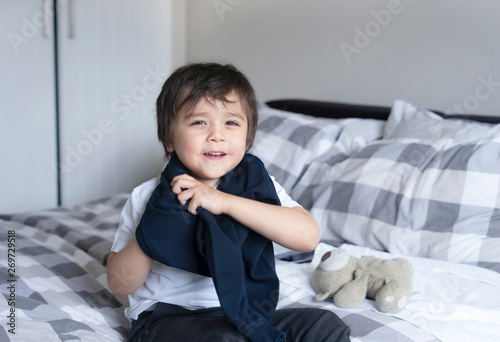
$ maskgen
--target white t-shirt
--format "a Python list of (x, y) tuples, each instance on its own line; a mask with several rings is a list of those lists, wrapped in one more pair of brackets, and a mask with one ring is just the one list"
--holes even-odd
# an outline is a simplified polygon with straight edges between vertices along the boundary
[[(211, 277), (207, 277), (168, 266), (158, 262), (154, 261), (149, 274), (142, 286), (128, 297), (130, 305), (125, 311), (126, 317), (130, 320), (135, 320), (141, 312), (149, 309), (158, 302), (163, 302), (181, 306), (190, 310), (213, 307), (219, 307), (220, 303)], [(125, 205), (121, 215), (119, 224), (111, 250), (113, 252), (120, 252), (135, 236), (135, 231), (140, 221), (148, 201), (159, 182), (159, 178), (153, 178), (143, 183), (134, 189)], [(282, 206), (287, 207), (299, 206), (271, 176)]]

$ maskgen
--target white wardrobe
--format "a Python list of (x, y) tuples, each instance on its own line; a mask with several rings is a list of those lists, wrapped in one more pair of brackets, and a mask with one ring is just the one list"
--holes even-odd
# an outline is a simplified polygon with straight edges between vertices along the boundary
[(172, 0), (56, 0), (0, 0), (0, 76), (0, 214), (55, 207), (59, 204), (68, 206), (120, 192), (128, 192), (141, 182), (158, 174), (163, 163), (163, 151), (156, 137), (155, 101), (163, 83), (173, 69), (184, 62), (184, 3)]

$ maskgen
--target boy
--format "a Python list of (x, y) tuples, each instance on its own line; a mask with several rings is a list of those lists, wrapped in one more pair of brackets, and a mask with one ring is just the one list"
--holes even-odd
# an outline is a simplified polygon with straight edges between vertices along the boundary
[[(110, 289), (118, 295), (128, 295), (130, 303), (124, 314), (133, 322), (129, 341), (212, 341), (283, 340), (285, 333), (288, 340), (313, 341), (349, 340), (349, 328), (332, 312), (311, 308), (274, 310), (278, 293), (265, 293), (270, 300), (255, 308), (253, 293), (262, 294), (262, 287), (275, 284), (274, 260), (269, 260), (267, 241), (273, 241), (288, 248), (299, 251), (312, 251), (319, 241), (319, 230), (312, 216), (285, 193), (284, 189), (265, 173), (272, 185), (268, 200), (261, 201), (251, 197), (232, 194), (232, 189), (254, 179), (260, 162), (246, 153), (252, 145), (257, 125), (257, 104), (254, 91), (246, 77), (231, 65), (208, 63), (187, 65), (178, 69), (167, 79), (157, 100), (158, 136), (170, 160), (161, 178), (147, 181), (134, 190), (124, 208), (108, 262), (108, 281)], [(242, 289), (229, 285), (232, 279), (217, 279), (232, 271), (221, 266), (233, 261), (233, 256), (221, 261), (220, 242), (218, 238), (206, 242), (208, 253), (202, 247), (200, 254), (208, 254), (207, 261), (192, 257), (193, 253), (172, 236), (188, 231), (180, 226), (186, 221), (198, 225), (202, 215), (206, 239), (220, 230), (212, 230), (212, 223), (229, 226), (237, 234), (244, 232), (254, 239), (251, 245), (231, 249), (235, 252), (258, 258), (259, 265), (271, 264), (263, 282), (245, 278), (244, 286), (248, 286), (248, 298), (243, 298), (247, 294), (231, 293)], [(245, 325), (252, 318), (260, 319), (264, 316), (263, 324)], [(232, 298), (239, 295), (244, 299), (234, 307)], [(261, 245), (263, 253), (255, 256), (252, 249)], [(199, 226), (193, 226), (193, 234), (201, 234)], [(184, 266), (172, 267), (168, 258)], [(176, 253), (187, 253), (187, 258), (176, 258)], [(248, 171), (242, 172), (243, 164), (250, 165)], [(255, 273), (261, 272), (261, 266), (255, 266)], [(161, 247), (170, 242), (173, 248)], [(257, 192), (265, 188), (257, 184)], [(175, 206), (171, 202), (171, 196), (175, 197)], [(205, 219), (212, 215), (216, 220)]]

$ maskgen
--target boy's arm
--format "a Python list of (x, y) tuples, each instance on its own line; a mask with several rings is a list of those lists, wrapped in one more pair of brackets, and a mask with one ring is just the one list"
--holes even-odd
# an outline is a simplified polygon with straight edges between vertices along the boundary
[(107, 279), (109, 289), (114, 293), (120, 296), (125, 296), (130, 294), (137, 290), (145, 281), (149, 273), (153, 261), (142, 251), (135, 238), (124, 248), (118, 253), (112, 252), (110, 253), (107, 264)]
[(202, 207), (215, 215), (222, 214), (227, 214), (237, 221), (267, 238), (287, 248), (298, 251), (311, 251), (317, 246), (320, 236), (316, 221), (308, 211), (298, 206), (291, 208), (268, 204), (228, 194), (214, 189), (202, 183), (187, 175), (182, 175), (174, 178), (171, 189), (177, 194), (179, 202), (183, 205), (190, 199), (188, 210), (193, 214), (197, 214), (196, 207)]
[(240, 197), (224, 194), (228, 196), (224, 206), (223, 212), (244, 225), (271, 240), (287, 248), (294, 250), (307, 252), (315, 249), (319, 241), (320, 236), (319, 229), (316, 222), (310, 213), (303, 208), (298, 206), (291, 208), (268, 204)]

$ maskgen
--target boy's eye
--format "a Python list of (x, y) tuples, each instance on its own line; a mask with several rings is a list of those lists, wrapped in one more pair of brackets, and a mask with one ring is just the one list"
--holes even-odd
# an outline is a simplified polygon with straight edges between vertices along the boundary
[(201, 125), (205, 124), (205, 122), (201, 120), (197, 120), (199, 121), (195, 121), (190, 124), (192, 125)]
[(230, 125), (239, 126), (239, 124), (235, 121), (229, 121), (225, 124)]

